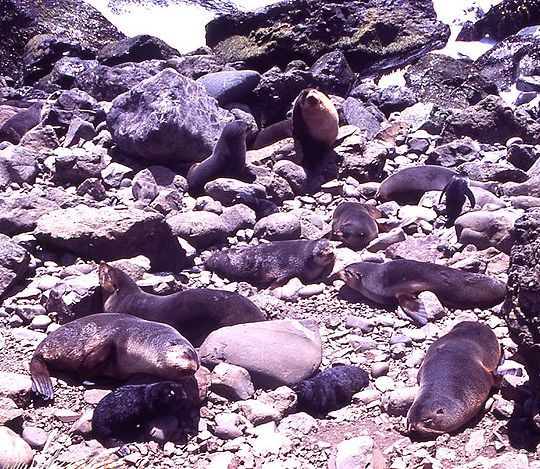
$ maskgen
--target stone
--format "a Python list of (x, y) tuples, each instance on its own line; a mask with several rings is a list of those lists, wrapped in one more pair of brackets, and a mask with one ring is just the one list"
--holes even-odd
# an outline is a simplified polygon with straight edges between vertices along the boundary
[(275, 408), (268, 404), (266, 404), (257, 400), (250, 399), (239, 402), (239, 409), (246, 418), (249, 421), (255, 426), (274, 421), (275, 422), (279, 422), (280, 418), (279, 412)]
[(39, 155), (33, 151), (23, 147), (15, 146), (10, 146), (0, 151), (0, 189), (5, 190), (10, 184), (14, 183), (20, 185), (24, 183), (33, 184), (38, 173), (37, 166), (37, 160)]
[(239, 414), (231, 413), (221, 413), (215, 416), (215, 426), (212, 432), (219, 438), (225, 440), (233, 439), (242, 436), (243, 432), (238, 426), (240, 422)]
[(249, 374), (247, 370), (238, 366), (225, 363), (219, 363), (214, 369), (212, 373), (212, 379), (211, 390), (224, 397), (231, 400), (246, 400), (253, 396), (254, 392), (254, 387)]
[(151, 420), (145, 424), (145, 432), (153, 441), (157, 441), (159, 443), (163, 443), (172, 440), (177, 432), (179, 425), (179, 423), (176, 417), (172, 415), (165, 415)]
[(384, 411), (391, 416), (406, 416), (409, 408), (410, 408), (418, 391), (419, 387), (417, 385), (416, 387), (398, 388), (390, 392), (385, 394), (382, 404)]
[(391, 259), (408, 259), (426, 262), (435, 262), (444, 258), (446, 253), (450, 251), (451, 247), (447, 240), (443, 239), (437, 235), (426, 235), (428, 236), (410, 237), (402, 241), (397, 242), (388, 247), (385, 251), (386, 256)]
[(66, 150), (57, 156), (54, 161), (53, 181), (60, 184), (66, 183), (74, 185), (79, 184), (89, 178), (99, 178), (106, 165), (104, 155), (99, 152), (75, 151)]
[(280, 160), (275, 163), (272, 170), (287, 181), (296, 196), (305, 194), (307, 181), (307, 176), (304, 168), (289, 160)]
[(41, 428), (32, 426), (26, 426), (23, 430), (21, 435), (24, 441), (29, 444), (30, 447), (37, 450), (42, 450), (46, 443), (48, 438), (48, 433)]
[(373, 113), (358, 99), (349, 96), (342, 104), (342, 112), (347, 124), (356, 126), (364, 134), (368, 140), (372, 140), (375, 135), (381, 130), (381, 123)]
[(0, 233), (0, 299), (4, 298), (10, 288), (23, 278), (26, 273), (30, 263), (30, 254), (23, 247), (16, 243), (9, 237)]
[(436, 147), (430, 152), (426, 161), (426, 164), (433, 164), (451, 168), (456, 167), (463, 163), (477, 160), (480, 155), (480, 145), (476, 141), (469, 137), (464, 137)]
[(219, 201), (225, 205), (232, 205), (238, 202), (251, 206), (250, 201), (262, 199), (263, 200), (267, 199), (265, 187), (259, 184), (251, 184), (234, 179), (226, 178), (219, 178), (209, 182), (205, 186), (205, 193), (214, 199)]
[(257, 400), (266, 404), (270, 405), (277, 410), (280, 416), (280, 419), (294, 412), (296, 408), (297, 398), (296, 392), (286, 386), (281, 386), (274, 390), (262, 393)]
[(133, 177), (132, 186), (132, 193), (136, 200), (142, 200), (148, 202), (152, 202), (163, 189), (175, 189), (184, 193), (187, 189), (187, 181), (181, 176), (176, 174), (167, 167), (157, 166), (151, 166), (140, 171)]
[[(226, 122), (233, 120), (232, 114), (218, 108), (216, 101), (207, 94), (203, 86), (171, 69), (166, 69), (146, 80), (115, 99), (107, 117), (107, 123), (114, 140), (121, 150), (130, 155), (160, 164), (170, 164), (200, 161), (209, 156)], [(142, 100), (141, 96), (151, 96), (152, 98)]]
[(109, 187), (117, 188), (121, 187), (123, 180), (133, 175), (133, 170), (129, 167), (125, 165), (115, 162), (110, 162), (101, 172), (101, 177), (104, 183)]
[(17, 405), (11, 398), (5, 397), (0, 397), (0, 425), (4, 425), (8, 426), (12, 428), (18, 428), (21, 426), (23, 418), (23, 410), (17, 406)]
[(244, 101), (249, 94), (259, 83), (261, 76), (258, 72), (251, 70), (236, 70), (232, 71), (223, 71), (211, 73), (202, 76), (195, 81), (203, 85), (209, 95), (216, 99), (220, 106), (237, 101)]
[(143, 254), (150, 258), (153, 266), (158, 269), (173, 271), (181, 269), (187, 265), (185, 253), (161, 215), (132, 208), (128, 210), (119, 210), (112, 207), (93, 208), (80, 205), (69, 209), (53, 211), (42, 216), (38, 221), (34, 234), (41, 243), (59, 249), (69, 251), (83, 258), (99, 261), (121, 259)]
[[(305, 322), (293, 320), (278, 320), (259, 323), (241, 324), (222, 328), (211, 333), (203, 343), (198, 351), (203, 365), (212, 367), (223, 362), (243, 367), (249, 372), (256, 388), (274, 388), (281, 385), (293, 385), (310, 376), (319, 368), (322, 358), (321, 340), (318, 329), (314, 323), (309, 321)], [(273, 350), (270, 355), (267, 350)]]
[(259, 220), (254, 227), (254, 235), (260, 239), (266, 239), (270, 241), (282, 240), (299, 239), (301, 232), (300, 220), (296, 214), (289, 212), (277, 212), (279, 213), (272, 214)]
[(319, 426), (316, 419), (310, 415), (304, 412), (300, 412), (287, 416), (282, 419), (277, 428), (278, 432), (289, 437), (297, 437), (300, 435), (306, 435), (310, 433)]
[(350, 67), (343, 52), (338, 50), (327, 53), (319, 57), (308, 70), (312, 76), (316, 84), (319, 89), (323, 90), (327, 93), (336, 94), (341, 96), (345, 96), (354, 82), (356, 78), (354, 73)]
[(377, 141), (373, 141), (365, 143), (361, 137), (355, 133), (351, 136), (347, 137), (334, 151), (343, 158), (343, 162), (339, 168), (339, 174), (340, 178), (352, 177), (361, 182), (365, 182), (382, 179), (384, 166), (391, 153), (389, 145), (383, 142)]
[(368, 436), (360, 436), (341, 441), (336, 447), (329, 461), (328, 465), (329, 469), (354, 469), (362, 467), (369, 467), (373, 458), (374, 440)]
[(165, 60), (173, 57), (179, 55), (178, 51), (159, 38), (149, 35), (137, 35), (132, 37), (119, 39), (108, 44), (100, 48), (96, 57), (99, 62), (106, 65), (114, 65), (126, 62), (140, 62), (152, 59), (156, 59)]
[(34, 453), (28, 443), (12, 430), (4, 426), (0, 426), (0, 466), (3, 467), (25, 466), (30, 464), (34, 458)]
[(224, 224), (220, 216), (210, 212), (204, 211), (192, 212), (179, 213), (167, 218), (167, 223), (171, 228), (173, 234), (181, 237), (197, 248), (206, 248), (210, 246), (222, 244), (226, 239), (228, 233)]

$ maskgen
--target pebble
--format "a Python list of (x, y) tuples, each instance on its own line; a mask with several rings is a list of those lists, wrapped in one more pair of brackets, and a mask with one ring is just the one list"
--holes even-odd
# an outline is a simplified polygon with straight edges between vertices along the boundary
[(214, 367), (212, 374), (212, 379), (211, 390), (222, 396), (232, 400), (243, 400), (248, 399), (254, 395), (254, 387), (249, 372), (242, 367), (225, 363), (220, 363)]
[(272, 421), (277, 422), (280, 418), (279, 412), (272, 406), (256, 400), (251, 399), (239, 402), (239, 408), (243, 415), (255, 426), (263, 424)]
[(371, 375), (374, 379), (379, 377), (387, 374), (389, 370), (389, 364), (386, 362), (376, 362), (371, 365), (370, 371)]
[(325, 286), (322, 282), (318, 284), (312, 284), (306, 285), (301, 288), (298, 291), (298, 296), (302, 298), (308, 298), (323, 293)]
[(349, 315), (346, 320), (346, 327), (358, 329), (365, 333), (369, 333), (374, 329), (375, 325), (369, 320), (353, 315)]
[(31, 448), (39, 450), (43, 449), (48, 438), (48, 433), (41, 428), (32, 426), (28, 426), (23, 429), (21, 437), (29, 444)]
[(375, 349), (377, 348), (378, 344), (374, 339), (351, 334), (348, 337), (348, 341), (350, 345), (354, 348), (356, 352), (364, 352), (368, 350)]
[(395, 384), (393, 379), (391, 377), (387, 376), (380, 376), (375, 379), (374, 384), (377, 389), (382, 392), (385, 392), (393, 390), (395, 388)]
[(76, 412), (69, 409), (56, 409), (54, 413), (55, 417), (62, 422), (67, 423), (71, 423), (76, 421), (81, 417), (81, 413), (80, 412)]
[(383, 407), (386, 413), (391, 416), (406, 416), (407, 412), (413, 401), (420, 387), (416, 386), (414, 387), (400, 387), (385, 395), (383, 402)]
[(50, 317), (46, 315), (38, 315), (33, 318), (29, 326), (31, 329), (38, 330), (46, 330), (48, 326), (52, 323), (52, 321)]
[(353, 395), (352, 400), (353, 403), (369, 404), (376, 401), (380, 400), (382, 395), (380, 391), (376, 389), (365, 389)]
[(31, 463), (34, 456), (32, 449), (25, 440), (22, 439), (19, 435), (9, 428), (4, 426), (0, 426), (0, 467), (4, 467), (25, 466)]
[(369, 467), (373, 456), (374, 440), (368, 436), (360, 436), (353, 438), (344, 440), (339, 443), (328, 465), (329, 469), (356, 469), (365, 467)]

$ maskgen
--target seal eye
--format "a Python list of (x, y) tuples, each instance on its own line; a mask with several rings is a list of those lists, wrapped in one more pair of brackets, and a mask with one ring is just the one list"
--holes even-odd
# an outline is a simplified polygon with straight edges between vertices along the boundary
[(444, 415), (444, 411), (441, 407), (441, 409), (438, 409), (436, 412), (436, 414), (440, 416), (440, 415)]

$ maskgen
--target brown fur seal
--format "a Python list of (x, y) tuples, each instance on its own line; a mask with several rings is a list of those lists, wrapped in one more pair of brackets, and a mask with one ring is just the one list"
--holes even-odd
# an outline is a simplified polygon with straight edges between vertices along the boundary
[(407, 415), (409, 431), (426, 435), (437, 435), (456, 430), (465, 424), (481, 411), (492, 387), (496, 384), (493, 373), (501, 360), (501, 348), (495, 335), (487, 325), (476, 322), (465, 321), (458, 324), (447, 334), (438, 339), (429, 347), (418, 375), (419, 390)]
[(126, 273), (119, 269), (102, 262), (99, 268), (99, 280), (103, 294), (103, 311), (107, 313), (127, 313), (148, 320), (169, 324), (181, 333), (195, 346), (199, 346), (211, 332), (222, 327), (243, 323), (262, 321), (266, 319), (264, 315), (255, 304), (248, 299), (237, 293), (210, 289), (194, 289), (178, 292), (164, 297), (143, 292), (139, 287)]
[(382, 215), (377, 209), (371, 206), (356, 202), (342, 202), (334, 211), (332, 219), (332, 231), (334, 238), (342, 241), (344, 245), (356, 250), (360, 250), (366, 247), (379, 234), (378, 226), (373, 217)]
[(195, 195), (200, 195), (203, 191), (204, 185), (208, 182), (221, 177), (230, 177), (237, 178), (242, 177), (245, 170), (246, 160), (246, 137), (251, 128), (250, 124), (237, 120), (226, 124), (220, 136), (211, 156), (200, 163), (195, 163), (189, 170), (186, 177), (188, 184), (190, 194)]
[(28, 108), (19, 112), (7, 120), (0, 128), (0, 141), (7, 141), (14, 144), (18, 144), (21, 139), (27, 132), (40, 123), (41, 119), (41, 111), (44, 103), (35, 103)]
[(248, 149), (255, 150), (263, 148), (284, 139), (292, 137), (292, 119), (285, 119), (260, 130), (248, 138)]
[(453, 175), (442, 191), (439, 203), (442, 201), (443, 196), (446, 196), (446, 214), (447, 218), (446, 223), (447, 228), (452, 226), (461, 213), (467, 197), (468, 198), (473, 209), (476, 203), (474, 195), (469, 187), (468, 180), (466, 177), (458, 175)]
[(325, 94), (313, 88), (307, 88), (300, 93), (293, 104), (292, 129), (296, 152), (301, 155), (302, 165), (306, 171), (308, 178), (308, 192), (318, 189), (321, 183), (326, 181), (330, 176), (325, 174), (331, 166), (335, 166), (335, 161), (331, 161), (331, 150), (336, 141), (339, 128), (339, 118), (336, 108)]
[(206, 260), (206, 268), (226, 278), (237, 281), (245, 281), (262, 288), (279, 286), (284, 284), (293, 277), (298, 277), (304, 282), (313, 281), (331, 269), (336, 255), (329, 240), (323, 239), (318, 240), (298, 240), (276, 241), (250, 246), (229, 249), (215, 253)]
[(49, 369), (76, 373), (81, 379), (91, 379), (97, 377), (108, 377), (125, 380), (134, 375), (143, 374), (170, 380), (176, 380), (195, 373), (199, 366), (198, 354), (190, 343), (177, 331), (169, 325), (148, 321), (130, 315), (109, 313), (98, 313), (78, 319), (64, 325), (51, 333), (38, 346), (30, 362), (30, 372), (34, 391), (46, 399), (52, 399), (54, 394)]
[(385, 263), (367, 262), (362, 262), (349, 265), (337, 274), (350, 287), (358, 291), (367, 298), (379, 304), (393, 304), (397, 301), (402, 308), (417, 324), (424, 325), (427, 321), (427, 316), (424, 305), (417, 297), (418, 293), (425, 291), (432, 291), (445, 307), (463, 309), (472, 308), (488, 308), (496, 305), (504, 300), (507, 286), (502, 282), (483, 274), (467, 272), (436, 264), (403, 259), (397, 259)]

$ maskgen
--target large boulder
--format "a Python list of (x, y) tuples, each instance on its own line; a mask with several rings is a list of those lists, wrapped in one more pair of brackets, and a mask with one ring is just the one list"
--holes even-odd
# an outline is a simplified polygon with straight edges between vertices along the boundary
[(210, 97), (203, 86), (171, 69), (166, 69), (146, 80), (115, 99), (107, 116), (107, 123), (115, 142), (121, 150), (132, 156), (146, 159), (159, 164), (170, 164), (200, 161), (209, 156), (225, 124), (234, 119), (231, 113), (219, 108), (215, 99)]
[(25, 232), (31, 231), (36, 227), (38, 219), (44, 214), (54, 210), (60, 209), (60, 206), (54, 201), (46, 197), (35, 195), (24, 195), (20, 196), (10, 195), (4, 195), (0, 197), (0, 232), (11, 236)]
[(54, 211), (40, 217), (34, 232), (37, 239), (43, 244), (60, 250), (69, 251), (83, 258), (96, 261), (121, 259), (143, 254), (151, 260), (153, 269), (169, 271), (179, 271), (187, 265), (185, 253), (161, 215), (133, 208), (120, 210), (109, 207), (95, 208), (79, 205), (72, 208)]
[(448, 26), (438, 21), (431, 0), (405, 0), (399, 3), (380, 0), (370, 0), (363, 2), (341, 0), (330, 2), (315, 0), (290, 0), (272, 5), (262, 10), (245, 13), (241, 12), (216, 18), (206, 25), (206, 40), (208, 45), (226, 61), (244, 60), (249, 66), (263, 72), (275, 64), (283, 68), (291, 61), (300, 59), (311, 65), (323, 54), (337, 50), (341, 50), (353, 70), (364, 74), (402, 66), (431, 50), (443, 47), (447, 42), (450, 32)]
[(0, 151), (0, 189), (4, 190), (8, 186), (12, 183), (20, 185), (24, 183), (33, 183), (38, 173), (37, 164), (37, 159), (39, 155), (28, 149), (16, 146), (10, 146)]
[(29, 267), (30, 257), (29, 253), (21, 246), (16, 243), (7, 236), (3, 234), (0, 234), (0, 299), (2, 299), (6, 293), (7, 290), (19, 280), (21, 279)]
[(72, 40), (77, 41), (84, 47), (97, 50), (109, 42), (125, 37), (97, 10), (82, 0), (67, 0), (60, 2), (53, 0), (43, 0), (38, 2), (31, 0), (3, 0), (1, 5), (0, 24), (0, 29), (3, 33), (0, 45), (0, 75), (10, 76), (17, 80), (21, 79), (23, 72), (23, 58), (25, 47), (29, 40), (37, 34), (49, 34), (62, 35)]

